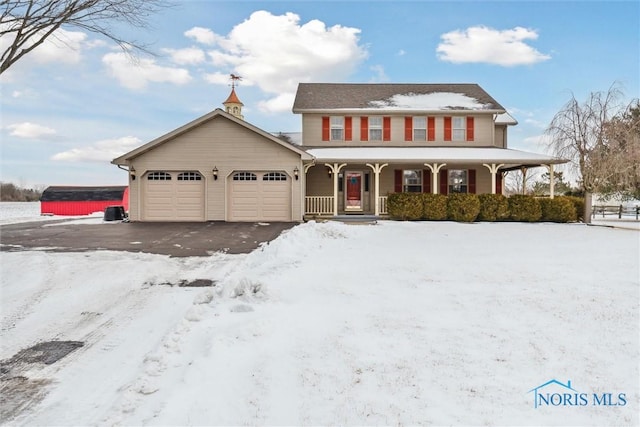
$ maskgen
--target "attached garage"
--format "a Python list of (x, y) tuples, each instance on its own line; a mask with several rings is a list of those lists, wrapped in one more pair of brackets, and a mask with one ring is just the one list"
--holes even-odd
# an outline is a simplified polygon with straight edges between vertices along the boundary
[(291, 181), (285, 172), (270, 172), (243, 171), (233, 173), (229, 178), (229, 221), (291, 221)]
[(143, 178), (145, 188), (143, 206), (143, 219), (147, 221), (205, 221), (205, 196), (203, 176), (199, 172), (189, 171), (176, 172), (158, 171), (150, 171)]
[(296, 145), (278, 138), (220, 109), (216, 110), (111, 161), (128, 172), (130, 188), (129, 221), (239, 221), (250, 222), (303, 221), (303, 193), (305, 178), (304, 174), (305, 164), (313, 161), (313, 157)]

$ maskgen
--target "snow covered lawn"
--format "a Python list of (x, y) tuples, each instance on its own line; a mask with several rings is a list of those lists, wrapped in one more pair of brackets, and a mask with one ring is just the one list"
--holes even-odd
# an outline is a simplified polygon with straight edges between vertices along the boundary
[[(251, 254), (175, 259), (166, 256), (109, 252), (80, 253), (2, 252), (2, 360), (37, 342), (55, 339), (84, 341), (85, 345), (52, 365), (29, 367), (21, 376), (51, 380), (43, 398), (38, 398), (10, 424), (187, 425), (637, 425), (640, 399), (639, 364), (640, 232), (627, 230), (561, 224), (384, 222), (374, 225), (347, 225), (333, 222), (300, 224)], [(534, 406), (534, 388), (554, 379), (588, 395), (588, 405)], [(205, 278), (218, 282), (213, 288), (181, 288), (160, 284)], [(592, 405), (592, 394), (612, 393), (614, 403), (627, 402), (624, 406)]]

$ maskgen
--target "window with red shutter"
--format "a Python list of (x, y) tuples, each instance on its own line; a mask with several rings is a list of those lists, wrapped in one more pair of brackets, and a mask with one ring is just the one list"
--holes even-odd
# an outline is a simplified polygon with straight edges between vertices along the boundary
[(360, 120), (360, 131), (361, 129), (360, 140), (363, 141), (368, 141), (368, 117), (361, 117)]
[(394, 170), (394, 192), (399, 193), (403, 192), (402, 191), (403, 183), (403, 171), (401, 170)]
[(440, 194), (448, 195), (448, 170), (446, 169), (441, 169), (439, 175), (440, 173), (439, 180), (439, 190)]
[(383, 120), (383, 141), (390, 141), (391, 139), (391, 118), (389, 117), (384, 117)]
[(469, 169), (468, 172), (468, 193), (472, 194), (476, 194), (476, 170), (474, 169)]
[(435, 141), (435, 117), (428, 117), (427, 122), (427, 133), (428, 131), (427, 140), (430, 141)]
[(467, 117), (466, 120), (466, 128), (467, 126), (466, 133), (466, 140), (469, 141), (474, 141), (474, 117)]
[(450, 117), (444, 117), (444, 140), (447, 141), (451, 141), (452, 139), (452, 118)]
[(405, 117), (405, 141), (412, 141), (413, 122), (412, 117)]
[(352, 139), (352, 117), (345, 117), (345, 140), (347, 141), (351, 141)]
[(329, 141), (330, 139), (330, 118), (326, 116), (322, 118), (322, 141)]
[(499, 171), (498, 171), (496, 175), (496, 193), (498, 194), (502, 194), (503, 178), (503, 172)]
[(432, 174), (430, 170), (423, 170), (423, 181), (422, 192), (425, 193), (430, 193), (432, 192), (431, 188)]

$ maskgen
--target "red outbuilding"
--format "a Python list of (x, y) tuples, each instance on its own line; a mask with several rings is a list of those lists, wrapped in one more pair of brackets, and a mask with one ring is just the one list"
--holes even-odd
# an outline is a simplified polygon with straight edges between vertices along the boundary
[(81, 215), (87, 215), (97, 212), (104, 212), (107, 207), (112, 206), (123, 206), (125, 211), (129, 211), (129, 188), (125, 186), (75, 187), (77, 186), (51, 186), (44, 190), (40, 199), (41, 203), (41, 215), (66, 215), (70, 216)]

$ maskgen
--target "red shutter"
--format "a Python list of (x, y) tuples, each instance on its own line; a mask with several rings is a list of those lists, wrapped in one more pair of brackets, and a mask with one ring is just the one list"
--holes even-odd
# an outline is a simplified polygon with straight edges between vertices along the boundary
[(405, 117), (405, 141), (411, 141), (414, 139), (412, 138), (413, 130), (412, 117)]
[(391, 139), (391, 122), (390, 117), (383, 117), (383, 141), (390, 141)]
[(448, 195), (448, 174), (446, 169), (441, 169), (439, 175), (439, 180), (440, 194)]
[(352, 117), (345, 117), (345, 141), (351, 141), (352, 139)]
[(322, 141), (329, 141), (330, 139), (330, 121), (329, 117), (324, 116), (326, 117), (322, 117)]
[(361, 117), (360, 120), (361, 125), (360, 130), (361, 130), (360, 135), (360, 140), (363, 141), (368, 141), (368, 117)]
[(468, 172), (468, 193), (472, 194), (476, 194), (476, 170), (474, 169), (469, 169)]
[(428, 117), (427, 122), (427, 140), (430, 141), (435, 141), (435, 118), (433, 117)]
[(444, 140), (447, 141), (451, 141), (452, 139), (452, 118), (450, 117), (444, 117)]
[(401, 193), (403, 189), (403, 171), (401, 170), (395, 170), (394, 173), (394, 192), (399, 193)]
[(474, 141), (474, 117), (467, 117), (466, 120), (466, 128), (467, 126), (466, 133), (466, 137), (467, 141)]
[(423, 181), (422, 192), (425, 193), (431, 193), (431, 178), (432, 174), (430, 170), (423, 170)]
[(496, 194), (502, 194), (503, 177), (503, 173), (500, 171), (498, 171), (496, 175)]

